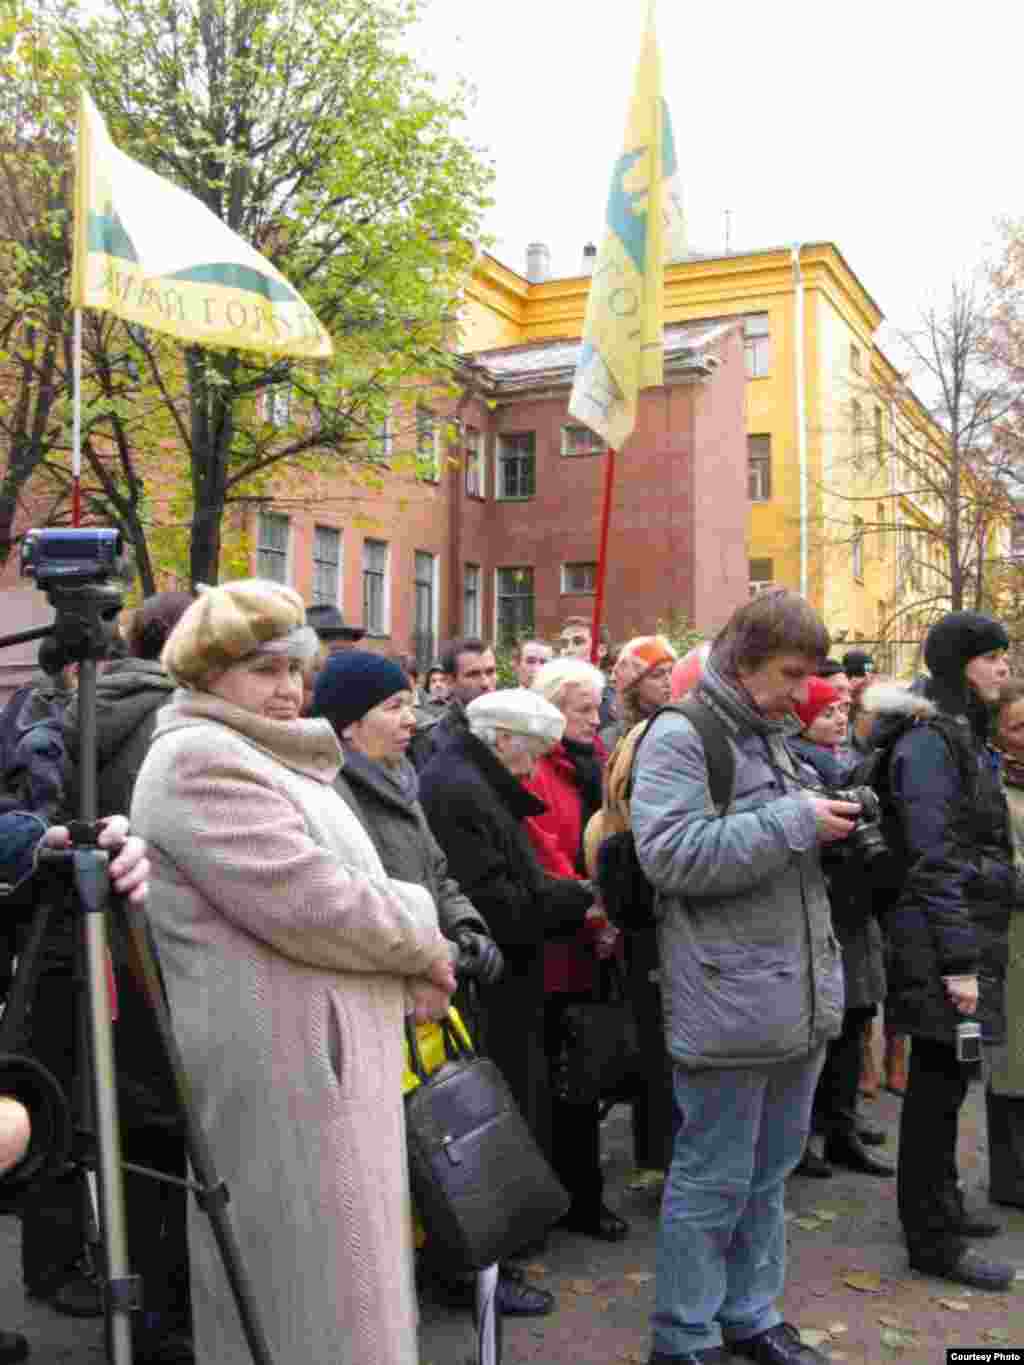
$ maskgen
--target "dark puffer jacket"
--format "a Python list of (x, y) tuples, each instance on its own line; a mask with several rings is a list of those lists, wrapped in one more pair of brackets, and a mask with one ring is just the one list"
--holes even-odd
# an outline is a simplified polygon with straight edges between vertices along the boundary
[(485, 921), (449, 874), (446, 856), (431, 831), (417, 797), (415, 774), (407, 763), (394, 774), (345, 745), (345, 764), (334, 786), (369, 833), (389, 877), (423, 886), (430, 892), (436, 904), (440, 928), (447, 938), (454, 939), (459, 928), (491, 936)]
[(897, 733), (888, 766), (887, 838), (906, 869), (902, 890), (884, 922), (890, 948), (887, 1020), (894, 1032), (953, 1043), (956, 1025), (964, 1019), (950, 1004), (941, 977), (978, 974), (979, 1002), (976, 1016), (986, 1041), (995, 1042), (1005, 1037), (1004, 983), (1010, 913), (1018, 904), (1017, 874), (1013, 866), (1006, 807), (996, 756), (987, 743), (988, 717), (985, 708), (934, 678), (927, 683), (923, 696), (871, 693), (871, 706), (880, 716), (871, 740), (884, 746)]
[[(176, 685), (157, 661), (128, 658), (111, 664), (97, 680), (96, 693), (97, 727), (97, 782), (98, 814), (102, 816), (129, 812), (136, 777), (146, 755), (156, 723), (158, 710), (170, 700)], [(78, 696), (67, 706), (66, 733), (69, 759), (72, 765), (72, 795), (69, 806), (72, 811), (77, 808), (79, 745)]]

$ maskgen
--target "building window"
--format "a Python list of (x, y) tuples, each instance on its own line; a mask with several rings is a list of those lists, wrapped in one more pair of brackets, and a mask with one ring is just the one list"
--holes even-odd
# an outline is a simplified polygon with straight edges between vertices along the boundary
[(463, 634), (468, 637), (480, 637), (482, 633), (482, 616), (480, 591), (481, 573), (479, 565), (467, 563), (464, 565), (463, 584)]
[(290, 419), (292, 392), (290, 383), (264, 388), (259, 400), (261, 421), (280, 429), (289, 426)]
[(436, 657), (436, 608), (437, 596), (436, 587), (437, 559), (431, 552), (416, 551), (414, 566), (414, 625), (413, 640), (414, 652), (421, 669), (425, 670)]
[(257, 543), (257, 576), (283, 584), (288, 582), (288, 558), (290, 525), (288, 516), (261, 510), (258, 520)]
[(862, 449), (863, 417), (861, 403), (854, 398), (851, 402), (851, 424), (852, 450), (854, 458), (860, 457)]
[(763, 377), (769, 373), (770, 359), (770, 345), (769, 322), (767, 314), (758, 314), (744, 319), (744, 338), (746, 373), (748, 378)]
[(377, 427), (371, 442), (373, 453), (380, 458), (389, 459), (393, 452), (393, 433), (390, 415), (387, 415)]
[(749, 497), (751, 502), (768, 502), (771, 498), (771, 437), (767, 435), (748, 436)]
[(606, 445), (602, 438), (584, 425), (563, 425), (561, 432), (561, 456), (566, 457), (574, 457), (598, 455), (606, 451)]
[(751, 598), (774, 588), (773, 562), (771, 558), (749, 559), (749, 593)]
[(466, 426), (463, 439), (465, 471), (465, 492), (468, 497), (485, 498), (485, 470), (481, 434), (477, 428)]
[(534, 629), (534, 572), (532, 567), (509, 567), (496, 570), (496, 593), (497, 637), (501, 643), (510, 644), (520, 637), (531, 634)]
[(562, 583), (561, 590), (563, 594), (592, 594), (596, 592), (597, 570), (597, 564), (593, 562), (578, 562), (562, 564)]
[(535, 436), (533, 432), (502, 435), (499, 439), (497, 465), (497, 498), (509, 500), (522, 500), (532, 498), (535, 493)]
[(849, 362), (851, 372), (859, 375), (861, 372), (861, 355), (860, 348), (855, 344), (851, 343), (849, 350)]
[(312, 598), (315, 605), (337, 605), (339, 598), (341, 546), (341, 533), (335, 528), (316, 526), (314, 530), (313, 557), (313, 577)]
[(874, 411), (875, 423), (875, 440), (876, 448), (874, 453), (878, 459), (881, 459), (884, 453), (884, 419), (882, 406), (876, 406)]
[(389, 547), (386, 542), (367, 539), (363, 544), (363, 622), (368, 635), (384, 636), (388, 634), (387, 586)]
[(853, 576), (856, 581), (862, 583), (864, 578), (864, 527), (863, 520), (859, 517), (853, 517), (852, 564)]
[(442, 425), (433, 411), (419, 404), (416, 411), (416, 473), (418, 478), (436, 483), (440, 479), (442, 444)]

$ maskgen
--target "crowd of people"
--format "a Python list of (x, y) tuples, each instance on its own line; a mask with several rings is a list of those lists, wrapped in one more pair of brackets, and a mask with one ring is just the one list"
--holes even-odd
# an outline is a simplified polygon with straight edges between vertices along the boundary
[[(878, 680), (863, 649), (832, 660), (827, 628), (802, 597), (780, 589), (744, 604), (715, 639), (681, 658), (663, 635), (636, 636), (617, 649), (571, 617), (554, 640), (520, 639), (512, 657), (517, 686), (499, 687), (496, 652), (481, 638), (452, 639), (422, 676), (413, 657), (363, 649), (362, 631), (277, 583), (246, 579), (190, 594), (158, 593), (133, 612), (98, 681), (99, 815), (130, 814), (131, 835), (114, 870), (148, 912), (189, 1086), (216, 1165), (232, 1192), (230, 1214), (276, 1359), (405, 1365), (415, 1363), (417, 1294), (470, 1303), (473, 1289), (416, 1230), (404, 1157), (405, 1016), (425, 1033), (457, 1002), (478, 1046), (495, 1061), (568, 1196), (567, 1234), (622, 1242), (631, 1228), (604, 1197), (600, 1118), (615, 1101), (631, 1106), (636, 1162), (664, 1171), (650, 1365), (749, 1359), (768, 1365), (821, 1365), (776, 1307), (785, 1283), (784, 1185), (788, 1178), (827, 1178), (837, 1164), (874, 1180), (896, 1176), (896, 1201), (913, 1269), (981, 1291), (1007, 1289), (1016, 1269), (971, 1245), (1000, 1231), (997, 1219), (966, 1206), (956, 1167), (957, 1121), (971, 1077), (985, 1067), (991, 1201), (1024, 1208), (1024, 683), (1009, 677), (1007, 632), (980, 613), (950, 612), (927, 634), (924, 675), (910, 684)], [(128, 1251), (148, 1290), (132, 1330), (142, 1365), (240, 1364), (249, 1358), (211, 1228), (179, 1187), (128, 1174)], [(44, 674), (0, 715), (5, 787), (0, 845), (10, 902), (8, 950), (18, 953), (36, 890), (30, 850), (75, 808), (81, 723), (71, 675), (43, 652)], [(126, 1158), (178, 1177), (187, 1169), (180, 1115), (144, 999), (115, 941), (117, 1071)], [(104, 1311), (83, 1225), (82, 1172), (70, 1168), (22, 1203), (25, 1291), (83, 1317)], [(627, 1004), (638, 1044), (629, 1087), (581, 1096), (565, 1079), (567, 1031), (608, 991)], [(32, 1016), (32, 1050), (69, 1089), (74, 1081), (73, 944), (62, 928), (52, 934)], [(602, 881), (600, 847), (612, 833), (631, 833), (637, 868), (653, 892), (653, 922), (622, 927)], [(904, 1095), (896, 1166), (881, 1154), (886, 1135), (864, 1121), (858, 1095), (871, 1089), (879, 1011), (884, 1011), (887, 1083)], [(497, 1281), (504, 1314), (547, 1314), (555, 1303), (521, 1268), (537, 1246), (511, 1249)], [(2, 822), (33, 821), (18, 863)], [(23, 1337), (0, 1335), (0, 1362), (26, 1358)], [(7, 1165), (17, 1167), (26, 1140), (13, 1115)]]

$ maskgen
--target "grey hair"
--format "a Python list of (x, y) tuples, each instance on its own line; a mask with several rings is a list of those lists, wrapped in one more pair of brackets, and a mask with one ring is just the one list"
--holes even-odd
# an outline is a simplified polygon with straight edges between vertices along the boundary
[(540, 694), (550, 703), (561, 708), (561, 702), (568, 688), (574, 686), (593, 687), (601, 696), (606, 682), (604, 674), (597, 667), (582, 659), (570, 657), (559, 657), (546, 663), (538, 670), (531, 685), (531, 690)]
[(470, 733), (486, 745), (490, 750), (495, 751), (498, 733), (503, 733), (516, 742), (515, 748), (520, 752), (529, 751), (538, 756), (554, 747), (538, 736), (526, 735), (489, 724), (470, 720), (469, 727)]

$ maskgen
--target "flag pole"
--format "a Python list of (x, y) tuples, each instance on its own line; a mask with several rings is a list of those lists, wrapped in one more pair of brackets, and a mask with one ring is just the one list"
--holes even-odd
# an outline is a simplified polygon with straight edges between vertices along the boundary
[(598, 665), (600, 646), (600, 629), (602, 621), (604, 602), (609, 528), (612, 494), (614, 482), (616, 454), (615, 450), (609, 446), (606, 459), (600, 535), (594, 606), (591, 628), (591, 664)]
[(80, 307), (73, 310), (73, 437), (72, 460), (72, 526), (79, 527), (81, 523), (81, 382), (82, 360), (82, 316)]

